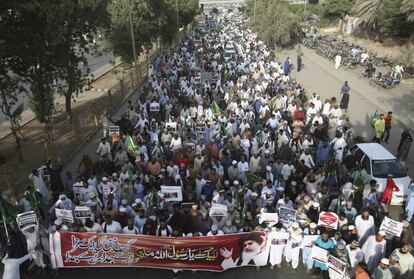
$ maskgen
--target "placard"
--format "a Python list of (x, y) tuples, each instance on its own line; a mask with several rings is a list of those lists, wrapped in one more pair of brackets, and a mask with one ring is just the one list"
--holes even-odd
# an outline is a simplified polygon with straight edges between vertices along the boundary
[(272, 231), (269, 233), (269, 237), (270, 245), (282, 245), (286, 244), (288, 239), (289, 239), (290, 233), (288, 232), (276, 231)]
[(384, 231), (388, 234), (395, 236), (400, 237), (403, 229), (403, 223), (401, 222), (396, 221), (390, 218), (385, 216), (383, 220), (379, 229)]
[(332, 212), (328, 212), (322, 211), (319, 215), (318, 226), (320, 226), (336, 230), (338, 226), (339, 220), (338, 215)]
[(166, 128), (168, 132), (176, 132), (177, 128), (177, 123), (175, 122), (167, 122), (166, 124)]
[(120, 127), (118, 126), (109, 126), (108, 130), (109, 136), (120, 136)]
[(34, 211), (29, 211), (31, 212), (27, 212), (19, 214), (16, 217), (16, 222), (18, 226), (19, 230), (23, 231), (24, 230), (29, 228), (38, 226), (37, 216), (36, 215)]
[(316, 261), (323, 263), (327, 263), (328, 257), (328, 251), (319, 247), (315, 245), (313, 245), (311, 252), (311, 258)]
[(202, 123), (198, 122), (200, 123), (195, 123), (194, 125), (194, 129), (196, 133), (201, 134), (205, 133), (206, 131), (206, 123)]
[(68, 210), (64, 209), (55, 208), (55, 213), (57, 218), (63, 221), (63, 222), (74, 223), (74, 218), (72, 210)]
[(259, 220), (259, 222), (260, 224), (264, 222), (271, 223), (278, 223), (279, 219), (278, 217), (278, 213), (269, 213), (263, 212), (265, 213), (261, 213)]
[(86, 206), (75, 206), (74, 213), (75, 218), (80, 219), (84, 219), (91, 218), (91, 211), (90, 207)]
[(227, 213), (228, 209), (226, 205), (215, 203), (213, 203), (209, 211), (209, 215), (212, 217), (217, 217), (221, 216), (223, 217), (227, 216)]
[(151, 103), (150, 106), (150, 111), (153, 112), (159, 112), (160, 110), (160, 104), (158, 103)]
[(328, 255), (327, 264), (328, 268), (332, 271), (336, 273), (337, 273), (338, 277), (341, 278), (343, 277), (347, 269), (347, 263), (331, 255)]
[(308, 247), (312, 247), (314, 242), (321, 236), (319, 235), (303, 235), (303, 239), (301, 244), (302, 246), (302, 248)]
[(182, 194), (182, 190), (180, 186), (161, 186), (161, 193), (163, 194), (164, 200), (165, 202), (169, 202), (176, 201), (178, 202), (183, 200)]
[(286, 222), (296, 222), (296, 210), (291, 208), (285, 207), (280, 207), (279, 210), (279, 219)]

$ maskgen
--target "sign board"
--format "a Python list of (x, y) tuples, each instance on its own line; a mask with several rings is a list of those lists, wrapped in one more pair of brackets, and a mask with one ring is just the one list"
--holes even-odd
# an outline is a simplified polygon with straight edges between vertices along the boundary
[(180, 186), (161, 186), (161, 193), (163, 194), (164, 200), (165, 202), (169, 202), (176, 201), (178, 202), (183, 200), (182, 194), (182, 190)]
[(159, 103), (151, 103), (150, 106), (150, 111), (153, 112), (158, 112), (160, 111), (160, 107)]
[(16, 217), (16, 222), (18, 226), (18, 228), (22, 231), (29, 228), (38, 226), (37, 217), (34, 211), (29, 211), (31, 212), (27, 212), (19, 214)]
[(339, 220), (338, 215), (332, 212), (328, 212), (322, 211), (319, 215), (318, 226), (320, 226), (336, 230), (338, 226)]
[(317, 240), (320, 236), (321, 235), (304, 235), (303, 238), (301, 245), (302, 245), (302, 248), (308, 247), (312, 247), (313, 246), (313, 242)]
[(74, 223), (74, 218), (72, 210), (68, 210), (64, 209), (55, 208), (55, 211), (56, 217), (64, 222), (70, 223)]
[(168, 132), (176, 132), (177, 128), (177, 123), (175, 122), (167, 122), (166, 124), (166, 128)]
[(109, 126), (109, 136), (120, 136), (120, 127), (118, 126)]
[(275, 231), (271, 231), (269, 234), (269, 238), (271, 246), (272, 245), (282, 245), (286, 244), (288, 239), (289, 239), (290, 234), (289, 232)]
[(74, 210), (74, 214), (75, 218), (80, 219), (82, 219), (91, 218), (91, 211), (90, 207), (86, 206), (76, 206)]
[(286, 222), (296, 222), (296, 210), (291, 208), (285, 207), (280, 207), (279, 210), (279, 219)]
[(194, 126), (195, 124), (194, 128), (195, 132), (199, 134), (202, 134), (206, 132), (206, 123), (195, 123)]
[(201, 84), (201, 77), (197, 77), (199, 76), (195, 77), (194, 81), (196, 85), (197, 84)]
[(216, 217), (220, 216), (225, 217), (227, 215), (227, 211), (228, 209), (226, 205), (225, 205), (214, 203), (211, 207), (209, 213), (210, 216), (212, 217)]
[(319, 247), (318, 247), (314, 245), (312, 248), (311, 253), (311, 258), (316, 261), (323, 263), (327, 263), (328, 257), (328, 251)]
[(395, 236), (400, 237), (403, 229), (403, 223), (401, 222), (396, 221), (390, 218), (385, 216), (383, 220), (379, 229), (384, 231), (388, 234)]
[(264, 222), (271, 223), (278, 223), (279, 219), (278, 217), (278, 213), (269, 213), (263, 212), (265, 213), (261, 213), (259, 220), (259, 222), (260, 224)]
[(328, 255), (327, 264), (329, 269), (334, 272), (337, 273), (338, 277), (341, 278), (343, 277), (347, 269), (347, 263), (331, 255)]

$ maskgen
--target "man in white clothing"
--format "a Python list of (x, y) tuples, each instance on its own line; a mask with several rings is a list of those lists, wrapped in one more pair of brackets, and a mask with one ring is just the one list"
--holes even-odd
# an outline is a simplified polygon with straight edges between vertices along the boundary
[(372, 273), (377, 266), (378, 268), (379, 262), (380, 264), (381, 259), (385, 257), (386, 245), (385, 235), (386, 235), (384, 231), (379, 231), (377, 235), (372, 235), (368, 237), (366, 241), (362, 247), (362, 252), (364, 253), (366, 264), (367, 262), (368, 270)]
[(359, 247), (359, 242), (355, 240), (353, 240), (350, 244), (346, 245), (346, 249), (349, 256), (351, 271), (351, 276), (354, 276), (355, 274), (356, 267), (358, 266), (358, 263), (363, 261), (364, 259), (364, 254), (360, 248)]
[(275, 265), (279, 268), (281, 268), (282, 256), (283, 256), (284, 248), (286, 244), (289, 237), (289, 233), (284, 230), (282, 225), (280, 224), (282, 223), (277, 223), (272, 229), (270, 233), (269, 234), (270, 244), (270, 248), (269, 261), (271, 265), (269, 270), (273, 270)]
[(289, 267), (291, 263), (294, 271), (297, 269), (299, 263), (300, 253), (301, 243), (303, 238), (302, 231), (299, 226), (298, 222), (293, 222), (288, 230), (289, 233), (290, 231), (290, 236), (288, 241), (285, 247), (284, 253), (286, 261)]
[(122, 228), (119, 222), (115, 221), (112, 220), (112, 216), (108, 214), (108, 215), (105, 216), (105, 221), (102, 225), (103, 231), (105, 233), (120, 233), (122, 232)]
[(211, 229), (207, 234), (207, 236), (217, 236), (224, 235), (224, 232), (223, 231), (218, 229), (218, 225), (217, 224), (213, 224), (211, 227)]
[(355, 221), (355, 226), (357, 230), (360, 245), (363, 245), (368, 237), (374, 235), (375, 233), (375, 225), (373, 216), (369, 215), (369, 210), (366, 208), (364, 208), (361, 215), (356, 216)]
[(106, 156), (111, 159), (111, 147), (109, 143), (109, 142), (106, 141), (106, 138), (102, 138), (100, 144), (99, 142), (98, 150), (97, 148), (96, 153), (101, 157)]

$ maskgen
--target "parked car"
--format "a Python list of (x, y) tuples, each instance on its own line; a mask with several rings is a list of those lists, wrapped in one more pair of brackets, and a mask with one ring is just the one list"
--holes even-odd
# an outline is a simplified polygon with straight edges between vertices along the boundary
[(402, 205), (404, 200), (406, 200), (409, 192), (408, 186), (409, 186), (411, 179), (407, 174), (404, 168), (392, 153), (380, 144), (376, 143), (362, 143), (354, 145), (350, 148), (350, 152), (355, 151), (356, 155), (363, 166), (372, 179), (375, 179), (379, 185), (379, 192), (383, 192), (385, 188), (388, 174), (393, 174), (393, 179), (400, 190), (399, 192), (394, 191), (392, 198), (392, 205)]

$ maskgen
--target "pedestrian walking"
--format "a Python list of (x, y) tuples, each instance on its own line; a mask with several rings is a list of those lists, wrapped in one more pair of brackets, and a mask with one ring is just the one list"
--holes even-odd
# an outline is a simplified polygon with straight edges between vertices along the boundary
[(401, 137), (399, 145), (397, 151), (397, 160), (398, 158), (403, 166), (404, 166), (408, 156), (413, 140), (413, 138), (410, 132), (410, 129), (405, 129), (401, 135)]
[(342, 59), (341, 55), (338, 53), (335, 58), (335, 70), (338, 70), (340, 68)]
[(340, 96), (341, 94), (340, 104), (340, 108), (344, 110), (344, 112), (347, 112), (348, 108), (349, 100), (349, 96), (350, 88), (348, 84), (348, 81), (345, 81), (343, 86), (341, 87)]
[[(385, 117), (384, 116), (385, 124), (385, 130), (383, 134), (382, 133), (381, 141), (385, 141), (383, 142), (388, 143), (389, 137), (390, 139), (390, 134), (392, 118), (392, 111), (389, 111)], [(384, 138), (384, 134), (385, 136), (385, 140), (383, 140)]]
[(381, 141), (382, 136), (385, 130), (385, 125), (384, 114), (380, 114), (379, 118), (375, 121), (374, 126), (375, 131), (375, 135), (373, 139), (374, 142), (380, 143)]
[(301, 72), (300, 71), (302, 68), (302, 59), (303, 53), (300, 45), (298, 45), (296, 49), (297, 59), (297, 72)]

